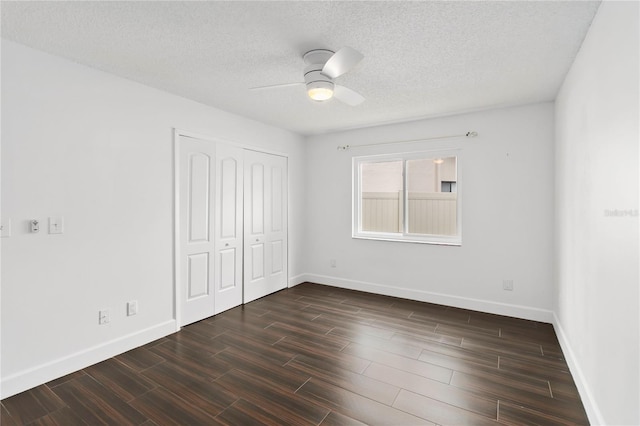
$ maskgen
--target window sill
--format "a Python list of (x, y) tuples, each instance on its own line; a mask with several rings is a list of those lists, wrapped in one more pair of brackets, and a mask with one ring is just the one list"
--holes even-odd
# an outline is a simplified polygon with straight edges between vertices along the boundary
[(410, 243), (451, 246), (461, 246), (462, 244), (460, 237), (442, 237), (430, 236), (418, 237), (410, 235), (384, 234), (372, 234), (358, 233), (351, 236), (354, 239), (372, 240)]

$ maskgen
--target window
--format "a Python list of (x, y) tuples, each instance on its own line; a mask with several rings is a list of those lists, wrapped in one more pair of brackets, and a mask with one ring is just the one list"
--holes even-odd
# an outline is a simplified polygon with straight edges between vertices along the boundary
[(460, 173), (458, 161), (459, 152), (453, 151), (428, 152), (360, 157), (353, 158), (354, 189), (353, 218), (353, 237), (358, 238), (454, 245), (461, 245), (461, 220)]

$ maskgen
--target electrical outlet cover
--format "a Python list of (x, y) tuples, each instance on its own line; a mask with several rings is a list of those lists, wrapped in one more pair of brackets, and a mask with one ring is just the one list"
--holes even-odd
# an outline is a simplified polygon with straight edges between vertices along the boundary
[(129, 301), (131, 302), (127, 302), (127, 316), (132, 316), (137, 314), (138, 309), (138, 305), (137, 301)]
[(99, 324), (101, 325), (106, 324), (110, 322), (110, 313), (108, 309), (104, 309), (99, 311)]
[(61, 217), (49, 217), (49, 234), (62, 234), (64, 231), (64, 218), (60, 216)]
[(4, 238), (9, 237), (11, 236), (12, 226), (11, 219), (5, 219), (3, 218), (0, 222), (0, 237)]

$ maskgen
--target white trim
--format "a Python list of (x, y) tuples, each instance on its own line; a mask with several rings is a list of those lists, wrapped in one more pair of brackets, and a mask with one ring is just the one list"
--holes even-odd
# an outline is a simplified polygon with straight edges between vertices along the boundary
[(304, 274), (300, 274), (296, 276), (290, 278), (289, 281), (288, 287), (290, 288), (298, 285), (306, 281), (306, 275)]
[(174, 172), (173, 181), (174, 196), (173, 203), (174, 210), (173, 219), (174, 232), (173, 233), (173, 273), (174, 298), (173, 302), (174, 310), (174, 318), (176, 325), (176, 332), (180, 330), (181, 318), (181, 311), (179, 279), (180, 275), (180, 256), (181, 254), (179, 245), (180, 237), (180, 213), (179, 198), (180, 194), (179, 185), (179, 175), (180, 171), (179, 162), (179, 141), (182, 134), (178, 129), (174, 129), (174, 147), (173, 168)]
[(606, 423), (598, 406), (578, 361), (571, 347), (570, 343), (558, 317), (554, 311), (553, 316), (553, 325), (559, 342), (566, 361), (581, 398), (584, 407), (591, 425), (605, 425)]
[(273, 150), (262, 147), (257, 147), (257, 146), (226, 139), (183, 130), (174, 127), (174, 134), (181, 136), (198, 139), (210, 142), (218, 142), (223, 143), (245, 149), (289, 158), (289, 154), (281, 151)]
[[(361, 232), (356, 235), (352, 235), (353, 239), (369, 240), (376, 241), (386, 241), (408, 243), (423, 244), (436, 245), (461, 247), (463, 242), (459, 241), (439, 240), (438, 236), (432, 235), (425, 236), (421, 235), (419, 237), (423, 239), (411, 238), (409, 237), (405, 238), (395, 237), (399, 234), (388, 233), (390, 234), (382, 233), (371, 233), (372, 236), (367, 236), (368, 232)], [(418, 234), (405, 234), (409, 236)]]
[(303, 277), (305, 281), (337, 287), (396, 297), (466, 309), (536, 321), (548, 323), (553, 323), (553, 311), (527, 306), (510, 304), (481, 299), (477, 299), (459, 296), (385, 285), (316, 274), (304, 274), (297, 277)]
[(0, 399), (6, 398), (74, 372), (146, 344), (175, 332), (176, 327), (175, 320), (170, 320), (145, 329), (112, 340), (48, 362), (11, 375), (2, 379)]

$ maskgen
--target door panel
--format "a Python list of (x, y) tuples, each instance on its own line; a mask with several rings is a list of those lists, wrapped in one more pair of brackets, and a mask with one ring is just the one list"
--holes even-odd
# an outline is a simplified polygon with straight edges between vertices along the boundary
[(200, 152), (191, 153), (189, 155), (188, 173), (187, 216), (189, 223), (189, 243), (209, 241), (209, 232), (210, 200), (209, 196), (211, 191), (210, 184), (211, 172), (210, 168), (211, 162), (211, 157)]
[(234, 158), (226, 158), (220, 161), (220, 165), (221, 169), (220, 174), (221, 181), (220, 190), (220, 201), (221, 215), (220, 238), (233, 238), (237, 236), (238, 220), (237, 214), (238, 208), (238, 199), (237, 195), (238, 185), (238, 161)]
[(213, 143), (191, 138), (180, 137), (178, 150), (179, 220), (179, 256), (177, 264), (180, 293), (180, 326), (185, 325), (213, 315), (214, 311), (213, 271), (214, 245), (211, 226), (213, 223), (214, 199), (213, 195), (215, 180), (214, 170), (215, 166), (215, 152)]
[(252, 223), (251, 231), (252, 235), (262, 235), (264, 232), (264, 165), (259, 163), (255, 163), (251, 165), (250, 182), (250, 203), (251, 219), (249, 223)]
[(283, 270), (282, 258), (283, 252), (283, 247), (282, 249), (283, 242), (279, 240), (280, 241), (274, 241), (271, 243), (272, 263), (271, 274), (280, 274)]
[(188, 255), (188, 269), (187, 273), (188, 301), (201, 297), (209, 295), (209, 253), (199, 253), (199, 254)]
[(221, 250), (219, 254), (220, 258), (220, 265), (219, 272), (220, 270), (219, 290), (226, 290), (236, 286), (237, 285), (236, 268), (236, 261), (237, 257), (236, 248)]
[(270, 170), (272, 171), (271, 184), (271, 204), (272, 210), (271, 219), (271, 232), (278, 232), (282, 231), (283, 209), (283, 181), (282, 176), (283, 170), (279, 167), (274, 167)]
[[(251, 279), (255, 281), (264, 278), (264, 248), (263, 244), (253, 244), (251, 246), (250, 257), (252, 266), (251, 269)], [(246, 262), (250, 259), (245, 259)]]
[(243, 149), (222, 143), (216, 143), (216, 166), (217, 183), (216, 190), (218, 205), (216, 212), (215, 240), (217, 253), (216, 260), (217, 272), (215, 282), (215, 314), (242, 304), (243, 290), (242, 274), (243, 216)]
[(286, 194), (287, 170), (287, 158), (254, 151), (246, 150), (244, 155), (245, 177), (244, 207), (246, 228), (244, 237), (245, 241), (244, 278), (244, 303), (251, 301), (287, 287), (287, 198)]

